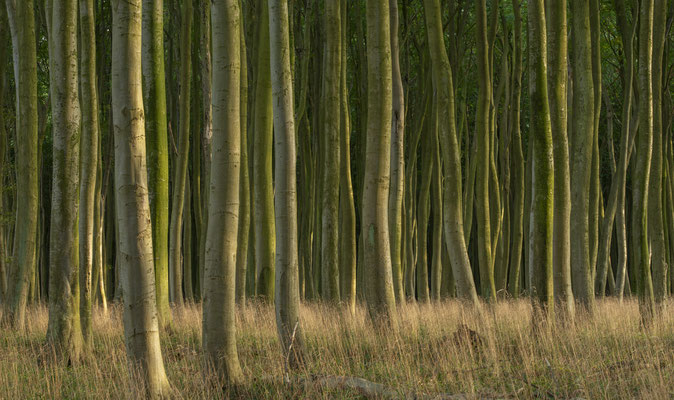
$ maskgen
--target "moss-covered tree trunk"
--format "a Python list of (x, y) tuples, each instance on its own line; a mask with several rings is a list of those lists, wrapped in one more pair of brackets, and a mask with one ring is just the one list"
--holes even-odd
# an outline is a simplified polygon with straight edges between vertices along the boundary
[(532, 141), (534, 156), (532, 193), (532, 222), (531, 251), (530, 292), (537, 302), (545, 308), (548, 316), (552, 316), (554, 311), (553, 290), (553, 218), (554, 184), (553, 147), (548, 97), (547, 68), (546, 57), (547, 49), (545, 9), (543, 0), (531, 0), (529, 4), (528, 14), (529, 72), (529, 87), (532, 134)]
[(270, 56), (268, 10), (263, 1), (258, 1), (259, 10), (256, 64), (257, 68), (254, 98), (254, 125), (253, 177), (254, 193), (253, 200), (255, 248), (255, 263), (257, 267), (257, 294), (270, 301), (274, 298), (274, 274), (275, 241), (274, 194), (272, 171), (272, 153), (273, 131), (271, 81), (270, 74)]
[(590, 239), (589, 234), (591, 171), (594, 128), (594, 90), (592, 74), (592, 47), (591, 43), (589, 2), (585, 0), (571, 0), (573, 30), (572, 41), (573, 47), (572, 56), (573, 79), (572, 116), (571, 164), (571, 216), (571, 254), (572, 281), (574, 294), (584, 308), (592, 313), (594, 306), (594, 288), (590, 263)]
[(76, 362), (80, 359), (82, 348), (82, 335), (79, 310), (79, 249), (78, 236), (80, 121), (81, 116), (79, 100), (78, 83), (77, 2), (73, 0), (56, 0), (47, 7), (48, 27), (49, 31), (50, 81), (53, 130), (53, 163), (49, 257), (50, 262), (49, 299), (49, 321), (47, 333), (48, 341), (52, 342), (65, 359)]
[(38, 136), (37, 83), (37, 71), (34, 5), (32, 0), (6, 0), (12, 42), (16, 99), (16, 121), (17, 131), (22, 133), (16, 136), (16, 186), (23, 188), (17, 192), (12, 263), (10, 264), (7, 300), (4, 304), (1, 325), (8, 325), (20, 329), (25, 328), (26, 308), (30, 279), (35, 268), (35, 258), (38, 208)]
[(634, 240), (633, 248), (638, 276), (638, 288), (640, 311), (643, 324), (647, 325), (651, 322), (654, 312), (654, 302), (653, 283), (651, 277), (651, 271), (648, 232), (648, 213), (649, 181), (651, 174), (651, 163), (653, 147), (653, 81), (652, 77), (654, 0), (642, 0), (640, 4), (639, 29), (639, 57), (638, 80), (639, 97), (638, 110), (639, 128), (636, 139), (637, 155), (632, 194), (632, 228)]
[(168, 250), (169, 214), (169, 154), (167, 124), (166, 88), (164, 58), (164, 31), (163, 17), (164, 13), (163, 0), (143, 0), (142, 43), (143, 96), (146, 116), (146, 132), (149, 186), (149, 195), (152, 217), (154, 261), (157, 306), (160, 328), (171, 324), (171, 312), (169, 306), (169, 254)]

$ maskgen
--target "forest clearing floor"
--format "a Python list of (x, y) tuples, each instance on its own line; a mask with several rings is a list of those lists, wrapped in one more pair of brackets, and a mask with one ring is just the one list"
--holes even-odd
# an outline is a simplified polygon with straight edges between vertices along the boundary
[[(363, 392), (341, 384), (330, 377), (356, 377), (384, 385), (390, 397), (400, 397), (465, 398), (568, 398), (603, 399), (628, 398), (661, 399), (674, 398), (674, 317), (671, 304), (666, 305), (662, 318), (648, 331), (640, 329), (637, 301), (600, 300), (593, 318), (578, 318), (573, 326), (559, 322), (554, 327), (532, 328), (530, 303), (526, 300), (512, 300), (485, 307), (481, 315), (456, 300), (424, 305), (408, 304), (399, 308), (400, 328), (397, 333), (373, 329), (364, 308), (359, 306), (354, 317), (344, 309), (318, 304), (304, 304), (301, 311), (306, 350), (306, 366), (286, 379), (284, 358), (278, 341), (273, 306), (252, 302), (237, 312), (238, 351), (246, 382), (234, 391), (224, 391), (203, 373), (201, 353), (201, 306), (193, 305), (173, 309), (173, 326), (161, 335), (163, 355), (169, 379), (181, 398), (244, 398), (261, 399), (316, 398), (343, 399), (362, 398)], [(47, 308), (43, 306), (30, 308), (26, 332), (20, 334), (9, 330), (0, 330), (0, 399), (68, 398), (136, 398), (139, 393), (130, 379), (124, 344), (120, 305), (109, 308), (108, 317), (95, 308), (93, 357), (71, 366), (53, 361), (52, 351), (44, 345), (48, 318)], [(458, 340), (461, 323), (477, 332), (480, 338), (474, 342)]]

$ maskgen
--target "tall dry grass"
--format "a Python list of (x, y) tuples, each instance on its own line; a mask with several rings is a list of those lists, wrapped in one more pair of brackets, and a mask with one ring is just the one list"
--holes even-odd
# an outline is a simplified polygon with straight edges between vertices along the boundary
[[(471, 309), (457, 302), (402, 306), (400, 312), (401, 328), (398, 333), (375, 331), (361, 307), (354, 317), (334, 307), (312, 304), (301, 307), (307, 352), (306, 368), (296, 373), (302, 377), (333, 375), (361, 377), (382, 384), (399, 392), (433, 395), (441, 393), (464, 394), (469, 398), (570, 398), (605, 399), (626, 398), (663, 399), (674, 398), (674, 319), (669, 312), (649, 332), (640, 329), (637, 305), (633, 300), (623, 303), (605, 299), (599, 303), (594, 319), (579, 319), (573, 328), (559, 324), (553, 328), (532, 328), (528, 301), (501, 302), (478, 315)], [(114, 306), (107, 318), (95, 312), (94, 327), (94, 357), (71, 367), (55, 361), (50, 349), (44, 346), (48, 315), (45, 307), (30, 309), (27, 330), (22, 334), (0, 329), (0, 399), (62, 398), (137, 398), (141, 393), (130, 378), (123, 341), (120, 309)], [(358, 393), (349, 389), (327, 388), (309, 383), (284, 384), (284, 361), (276, 334), (273, 306), (252, 303), (237, 313), (239, 357), (248, 382), (235, 392), (222, 390), (220, 386), (212, 384), (213, 377), (204, 374), (201, 363), (201, 310), (195, 305), (173, 310), (174, 328), (162, 334), (162, 346), (167, 372), (179, 398), (358, 398)], [(455, 342), (453, 334), (462, 323), (479, 332), (485, 342), (475, 347)]]

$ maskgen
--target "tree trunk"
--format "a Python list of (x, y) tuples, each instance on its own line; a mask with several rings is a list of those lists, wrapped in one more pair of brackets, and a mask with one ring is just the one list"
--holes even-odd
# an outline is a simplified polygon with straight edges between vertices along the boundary
[(12, 262), (10, 266), (7, 297), (0, 325), (8, 325), (20, 329), (25, 329), (26, 307), (30, 279), (35, 268), (35, 260), (38, 208), (38, 128), (37, 91), (37, 71), (34, 9), (33, 0), (18, 1), (14, 0), (6, 0), (10, 30), (12, 38), (16, 99), (16, 130), (23, 133), (16, 136), (16, 185), (21, 188), (16, 197), (16, 214)]
[(367, 103), (367, 143), (366, 148), (362, 214), (362, 232), (364, 251), (364, 289), (370, 316), (376, 322), (385, 322), (396, 329), (397, 317), (391, 265), (388, 211), (390, 159), (390, 144), (392, 109), (392, 83), (388, 77), (392, 76), (390, 33), (390, 17), (388, 0), (371, 0), (366, 3), (368, 92)]
[(321, 193), (322, 209), (321, 259), (322, 295), (325, 301), (339, 301), (339, 265), (338, 254), (339, 202), (340, 126), (341, 64), (341, 8), (338, 0), (325, 2), (324, 20), (325, 34), (325, 45), (323, 69), (323, 106), (321, 111), (323, 115), (324, 147), (322, 170), (323, 189)]
[(187, 177), (187, 169), (189, 153), (190, 113), (191, 49), (192, 1), (185, 1), (181, 7), (180, 60), (180, 106), (178, 149), (175, 171), (175, 180), (171, 210), (169, 251), (170, 293), (170, 300), (177, 305), (182, 305), (183, 301), (183, 275), (181, 263), (181, 238), (182, 228), (184, 217), (185, 189)]
[(165, 372), (161, 353), (156, 304), (153, 267), (152, 233), (147, 183), (146, 149), (143, 106), (141, 86), (141, 0), (114, 0), (112, 4), (113, 12), (112, 52), (113, 56), (112, 71), (112, 89), (113, 121), (115, 140), (115, 187), (116, 217), (119, 230), (119, 263), (124, 302), (124, 329), (127, 352), (134, 371), (137, 367), (150, 397), (169, 396), (172, 391)]
[(77, 25), (77, 2), (73, 0), (55, 0), (47, 10), (47, 16), (51, 21), (49, 26), (50, 83), (53, 129), (53, 163), (49, 258), (50, 264), (49, 295), (49, 323), (47, 333), (48, 341), (53, 342), (59, 352), (63, 352), (63, 358), (74, 363), (80, 359), (82, 348), (82, 335), (79, 311), (80, 296), (79, 289), (78, 217), (80, 108), (78, 90)]
[(81, 61), (80, 76), (82, 100), (82, 133), (81, 137), (80, 190), (79, 230), (80, 240), (80, 313), (82, 330), (85, 348), (90, 350), (93, 346), (91, 308), (92, 300), (92, 271), (96, 263), (94, 258), (98, 253), (94, 244), (101, 242), (95, 240), (95, 226), (95, 203), (100, 199), (96, 196), (100, 191), (96, 192), (99, 155), (99, 142), (98, 99), (96, 81), (96, 54), (94, 8), (93, 0), (79, 0), (82, 45), (81, 46)]
[(351, 173), (351, 159), (350, 150), (351, 122), (349, 106), (347, 79), (347, 12), (347, 0), (341, 0), (342, 13), (341, 17), (342, 27), (342, 36), (341, 69), (341, 122), (340, 145), (341, 151), (340, 172), (340, 191), (341, 223), (340, 240), (341, 244), (340, 255), (341, 298), (353, 314), (355, 314), (356, 296), (356, 266), (357, 262), (356, 245), (356, 214)]
[(404, 297), (402, 283), (402, 261), (401, 254), (402, 240), (402, 205), (404, 190), (404, 153), (405, 105), (403, 83), (400, 69), (398, 31), (398, 0), (389, 0), (392, 66), (392, 80), (393, 90), (392, 97), (393, 105), (391, 127), (391, 182), (389, 200), (389, 223), (394, 293), (397, 301), (400, 302)]
[(650, 324), (654, 314), (654, 301), (653, 284), (651, 276), (650, 256), (648, 234), (648, 212), (649, 182), (651, 170), (651, 162), (653, 146), (653, 81), (652, 77), (654, 0), (642, 0), (640, 4), (639, 30), (639, 69), (638, 76), (639, 100), (638, 107), (639, 129), (637, 135), (637, 156), (632, 195), (632, 228), (635, 240), (633, 244), (639, 285), (638, 289), (641, 318), (644, 325)]
[(554, 158), (554, 183), (553, 262), (554, 299), (559, 305), (563, 316), (573, 319), (575, 308), (571, 280), (571, 262), (570, 231), (571, 211), (569, 149), (569, 143), (567, 131), (567, 92), (568, 70), (567, 13), (567, 0), (547, 0), (547, 18), (548, 56), (550, 76), (549, 87), (549, 98)]
[(454, 110), (454, 93), (451, 69), (444, 45), (443, 33), (441, 19), (440, 4), (438, 0), (424, 0), (425, 15), (431, 59), (434, 91), (436, 95), (440, 144), (442, 153), (444, 189), (443, 194), (443, 219), (445, 244), (448, 249), (457, 287), (457, 295), (478, 304), (478, 300), (469, 260), (464, 236), (461, 179), (461, 169), (459, 147), (457, 139)]
[(532, 183), (532, 234), (530, 238), (532, 251), (530, 265), (533, 269), (530, 274), (530, 290), (532, 298), (536, 299), (535, 306), (542, 305), (548, 317), (552, 317), (554, 312), (553, 285), (553, 218), (554, 182), (553, 149), (550, 113), (548, 102), (547, 69), (546, 57), (547, 47), (544, 0), (531, 0), (529, 4), (528, 16), (529, 38), (529, 88), (532, 131), (533, 159), (534, 165)]
[(571, 0), (571, 7), (573, 18), (573, 51), (572, 64), (573, 68), (572, 127), (573, 134), (571, 142), (571, 213), (574, 217), (571, 221), (571, 259), (573, 292), (583, 307), (592, 313), (594, 306), (594, 290), (590, 260), (590, 242), (589, 233), (591, 172), (594, 126), (594, 91), (592, 75), (592, 50), (590, 32), (589, 2), (585, 0)]
[(255, 196), (252, 196), (254, 216), (255, 256), (255, 264), (257, 268), (257, 294), (270, 302), (274, 297), (274, 272), (275, 242), (274, 191), (272, 173), (272, 146), (273, 138), (272, 99), (270, 75), (270, 56), (268, 8), (264, 6), (264, 2), (260, 1), (258, 26), (255, 99), (254, 108), (253, 181)]
[[(299, 282), (296, 177), (296, 152), (294, 114), (294, 103), (290, 63), (288, 13), (288, 2), (281, 0), (269, 0), (270, 62), (270, 66), (274, 103), (274, 127), (276, 135), (275, 146), (275, 168), (276, 196), (275, 204), (277, 248), (275, 264), (276, 268), (276, 299), (275, 304), (277, 328), (285, 357), (291, 367), (298, 368), (302, 365), (303, 353), (303, 336), (299, 316)], [(336, 12), (340, 12), (338, 3)], [(334, 295), (339, 295), (338, 290)]]
[(146, 132), (149, 186), (149, 195), (152, 217), (155, 280), (157, 307), (160, 327), (165, 327), (171, 324), (171, 313), (169, 305), (169, 262), (168, 243), (169, 221), (169, 154), (167, 124), (166, 90), (164, 61), (163, 0), (143, 0), (143, 37), (142, 44), (143, 96), (146, 115)]

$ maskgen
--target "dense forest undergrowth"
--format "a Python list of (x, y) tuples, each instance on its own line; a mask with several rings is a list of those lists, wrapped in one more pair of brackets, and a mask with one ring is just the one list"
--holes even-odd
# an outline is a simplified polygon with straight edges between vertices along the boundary
[[(423, 305), (409, 304), (399, 307), (399, 318), (405, 329), (395, 333), (374, 329), (364, 308), (358, 307), (354, 315), (329, 305), (306, 304), (301, 307), (301, 322), (305, 330), (305, 366), (287, 376), (286, 361), (280, 349), (273, 308), (263, 303), (253, 303), (237, 309), (238, 347), (245, 384), (221, 392), (220, 385), (204, 384), (205, 380), (217, 380), (213, 374), (203, 373), (201, 351), (201, 306), (191, 305), (173, 309), (174, 325), (163, 336), (162, 346), (168, 376), (174, 386), (176, 398), (233, 398), (240, 397), (266, 399), (317, 398), (350, 399), (363, 397), (360, 389), (341, 386), (337, 377), (358, 377), (385, 386), (395, 399), (413, 395), (430, 398), (575, 398), (598, 399), (624, 398), (667, 399), (674, 395), (671, 383), (674, 379), (674, 317), (667, 312), (648, 333), (642, 331), (636, 301), (601, 300), (593, 318), (578, 317), (573, 327), (559, 321), (557, 329), (531, 328), (531, 307), (528, 301), (508, 300), (486, 308), (480, 317), (471, 306), (452, 301)], [(137, 398), (142, 392), (130, 377), (124, 348), (120, 307), (112, 306), (107, 317), (97, 311), (94, 321), (94, 349), (91, 357), (67, 368), (50, 355), (54, 348), (43, 343), (48, 311), (43, 307), (30, 308), (28, 315), (28, 327), (25, 334), (2, 333), (0, 337), (0, 398)], [(472, 342), (457, 335), (463, 323), (481, 338)]]

